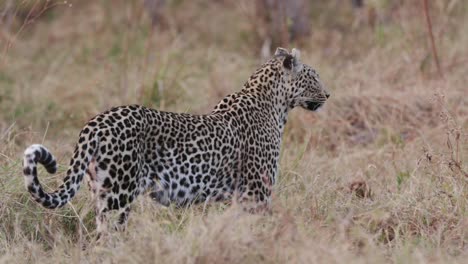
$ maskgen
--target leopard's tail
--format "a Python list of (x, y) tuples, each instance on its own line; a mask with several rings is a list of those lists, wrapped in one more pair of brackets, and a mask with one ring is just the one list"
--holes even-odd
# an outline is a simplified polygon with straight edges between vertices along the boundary
[(84, 136), (80, 137), (80, 142), (86, 138), (88, 139), (86, 143), (78, 143), (75, 149), (74, 156), (70, 161), (70, 165), (63, 182), (56, 191), (49, 193), (44, 191), (38, 179), (37, 172), (37, 163), (42, 164), (48, 172), (52, 174), (57, 171), (57, 163), (55, 157), (44, 146), (37, 144), (32, 145), (25, 150), (23, 164), (23, 173), (25, 180), (25, 186), (36, 202), (40, 203), (44, 207), (50, 209), (61, 207), (73, 198), (80, 187), (80, 184), (84, 176), (97, 147), (97, 140), (84, 134)]

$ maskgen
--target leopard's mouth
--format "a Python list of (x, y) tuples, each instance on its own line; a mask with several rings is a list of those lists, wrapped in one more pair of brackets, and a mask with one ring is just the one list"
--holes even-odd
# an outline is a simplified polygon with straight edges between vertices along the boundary
[(322, 105), (323, 107), (324, 102), (319, 102), (313, 101), (311, 102), (306, 102), (306, 107), (305, 107), (307, 110), (314, 111), (318, 110)]

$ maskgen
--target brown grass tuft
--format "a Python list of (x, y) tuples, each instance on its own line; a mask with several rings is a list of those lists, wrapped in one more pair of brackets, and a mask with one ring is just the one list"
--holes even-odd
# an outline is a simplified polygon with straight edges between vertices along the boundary
[(372, 194), (371, 188), (369, 186), (365, 181), (361, 180), (357, 180), (352, 182), (351, 182), (348, 187), (349, 191), (359, 198), (371, 198)]

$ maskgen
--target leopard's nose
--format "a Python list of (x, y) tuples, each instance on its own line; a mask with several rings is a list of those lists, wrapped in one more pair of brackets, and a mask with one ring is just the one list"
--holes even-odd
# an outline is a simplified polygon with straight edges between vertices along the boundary
[(330, 95), (328, 92), (325, 92), (325, 95), (327, 99), (331, 96)]

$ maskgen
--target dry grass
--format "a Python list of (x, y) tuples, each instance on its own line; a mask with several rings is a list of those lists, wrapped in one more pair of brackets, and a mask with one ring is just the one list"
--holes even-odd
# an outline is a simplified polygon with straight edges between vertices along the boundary
[[(152, 30), (139, 1), (109, 1), (74, 1), (72, 7), (61, 5), (25, 27), (19, 35), (0, 29), (0, 262), (11, 263), (122, 262), (187, 263), (286, 263), (409, 263), (464, 263), (468, 255), (468, 101), (467, 97), (468, 69), (468, 8), (463, 1), (430, 1), (435, 37), (444, 78), (439, 78), (432, 57), (421, 4), (416, 1), (399, 5), (377, 0), (369, 2), (368, 10), (362, 13), (367, 19), (357, 19), (349, 6), (339, 4), (338, 0), (312, 4), (312, 35), (300, 44), (305, 62), (315, 66), (332, 92), (332, 96), (324, 109), (316, 114), (296, 109), (290, 116), (282, 151), (280, 180), (274, 188), (273, 214), (269, 215), (248, 215), (237, 208), (219, 204), (181, 209), (160, 207), (143, 196), (134, 205), (128, 231), (112, 234), (99, 245), (94, 240), (94, 216), (89, 191), (84, 187), (70, 205), (55, 211), (44, 210), (33, 202), (24, 188), (21, 173), (22, 152), (30, 143), (43, 142), (57, 156), (61, 165), (58, 175), (48, 175), (40, 169), (40, 178), (50, 191), (61, 181), (80, 127), (92, 116), (114, 105), (138, 103), (170, 111), (205, 113), (224, 95), (239, 88), (260, 62), (257, 37), (250, 36), (252, 3), (245, 1), (234, 4), (228, 1), (168, 1), (165, 28)], [(3, 48), (11, 41), (11, 48), (7, 51)]]

